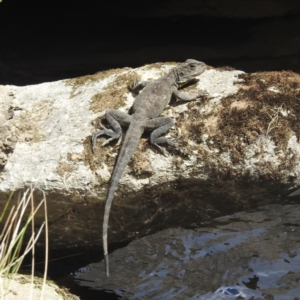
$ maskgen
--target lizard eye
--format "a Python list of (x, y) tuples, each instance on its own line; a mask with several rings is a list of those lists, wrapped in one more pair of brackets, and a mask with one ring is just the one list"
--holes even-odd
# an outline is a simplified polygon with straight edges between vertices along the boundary
[(193, 68), (197, 67), (193, 64), (191, 64), (190, 67), (191, 69), (195, 69)]

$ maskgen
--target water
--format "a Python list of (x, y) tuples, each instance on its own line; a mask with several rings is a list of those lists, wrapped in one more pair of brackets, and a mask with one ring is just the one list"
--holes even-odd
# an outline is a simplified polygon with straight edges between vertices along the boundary
[(103, 261), (91, 264), (84, 268), (77, 271), (75, 277), (79, 285), (94, 290), (109, 290), (125, 299), (156, 299), (160, 300), (179, 299), (216, 299), (220, 300), (243, 299), (249, 299), (299, 300), (300, 290), (300, 205), (276, 205), (263, 206), (254, 212), (244, 212), (229, 216), (218, 218), (204, 227), (193, 229), (171, 228), (132, 242), (126, 247), (117, 250), (110, 255), (110, 262), (111, 274), (108, 279), (105, 275)]

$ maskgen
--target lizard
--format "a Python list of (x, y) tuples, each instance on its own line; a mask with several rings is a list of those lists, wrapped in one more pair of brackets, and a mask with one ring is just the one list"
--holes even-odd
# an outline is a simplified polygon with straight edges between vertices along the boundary
[(195, 77), (206, 71), (206, 64), (202, 62), (192, 59), (191, 58), (171, 69), (169, 73), (151, 82), (147, 81), (138, 82), (136, 79), (129, 89), (133, 92), (138, 94), (135, 99), (131, 110), (132, 114), (130, 115), (119, 110), (106, 110), (105, 117), (110, 127), (111, 128), (107, 128), (100, 123), (102, 129), (92, 135), (92, 149), (94, 153), (97, 137), (104, 135), (110, 137), (101, 145), (104, 146), (113, 140), (119, 140), (122, 134), (122, 126), (128, 126), (126, 134), (120, 148), (111, 177), (106, 200), (103, 223), (103, 233), (102, 237), (106, 272), (106, 276), (109, 277), (109, 264), (108, 255), (107, 236), (109, 215), (112, 203), (119, 181), (131, 158), (145, 129), (149, 130), (153, 130), (150, 135), (150, 143), (162, 150), (161, 144), (177, 148), (178, 144), (174, 141), (162, 136), (174, 125), (174, 119), (167, 117), (158, 117), (169, 103), (172, 97), (185, 101), (195, 100), (202, 96), (206, 92), (199, 92), (195, 95), (191, 95), (178, 91), (178, 88), (185, 84), (198, 81)]

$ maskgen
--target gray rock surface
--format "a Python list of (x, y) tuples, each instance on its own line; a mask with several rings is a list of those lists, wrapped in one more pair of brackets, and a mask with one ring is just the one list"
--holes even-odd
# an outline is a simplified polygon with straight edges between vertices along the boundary
[(79, 297), (73, 295), (66, 289), (60, 287), (53, 282), (47, 279), (43, 289), (43, 279), (38, 277), (34, 277), (33, 280), (31, 275), (19, 274), (15, 274), (7, 278), (0, 277), (1, 284), (0, 297), (6, 300), (27, 300), (25, 299), (39, 300), (43, 299), (48, 300), (79, 300)]
[[(283, 193), (300, 184), (299, 172), (300, 168), (299, 161), (300, 147), (298, 139), (300, 132), (299, 122), (300, 108), (298, 104), (300, 94), (298, 74), (291, 72), (268, 72), (249, 74), (234, 70), (210, 68), (200, 76), (198, 84), (185, 88), (186, 92), (195, 93), (197, 89), (205, 89), (208, 93), (208, 98), (188, 103), (172, 103), (162, 115), (173, 117), (177, 122), (168, 135), (177, 140), (190, 154), (187, 158), (171, 152), (166, 158), (148, 145), (147, 136), (141, 140), (140, 145), (121, 180), (112, 208), (110, 222), (110, 244), (126, 242), (171, 226), (188, 226), (208, 219), (270, 202), (280, 198)], [(103, 206), (110, 176), (118, 150), (118, 144), (102, 148), (100, 140), (93, 155), (89, 138), (103, 120), (105, 108), (129, 110), (134, 98), (126, 87), (137, 77), (143, 80), (158, 78), (174, 65), (157, 63), (136, 69), (118, 69), (78, 78), (24, 87), (10, 86), (0, 86), (0, 133), (0, 155), (1, 159), (0, 182), (0, 211), (11, 190), (16, 190), (14, 201), (17, 201), (17, 192), (31, 185), (37, 189), (36, 198), (41, 190), (47, 193), (50, 230), (50, 248), (57, 249), (84, 247), (100, 247)], [(44, 218), (42, 212), (36, 219), (37, 227)]]

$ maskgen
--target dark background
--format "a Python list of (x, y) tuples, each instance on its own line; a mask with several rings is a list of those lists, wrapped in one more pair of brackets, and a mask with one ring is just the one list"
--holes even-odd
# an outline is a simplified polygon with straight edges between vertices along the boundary
[(83, 1), (62, 1), (3, 0), (0, 4), (0, 84), (26, 85), (80, 76), (111, 68), (136, 67), (149, 63), (165, 61), (183, 61), (189, 58), (201, 60), (214, 67), (229, 66), (249, 72), (271, 70), (291, 70), (300, 72), (300, 0), (254, 0), (250, 1), (232, 0), (196, 0), (174, 1), (168, 0), (134, 1), (89, 0)]

